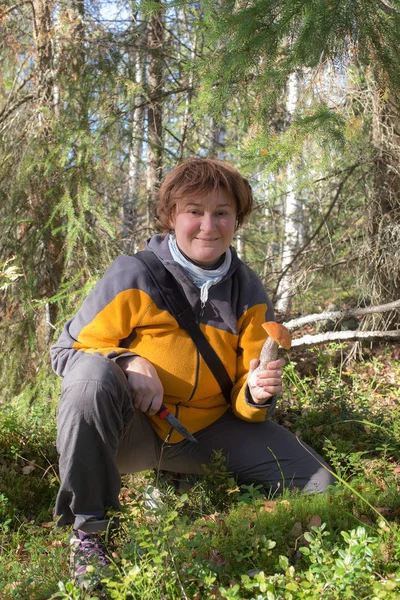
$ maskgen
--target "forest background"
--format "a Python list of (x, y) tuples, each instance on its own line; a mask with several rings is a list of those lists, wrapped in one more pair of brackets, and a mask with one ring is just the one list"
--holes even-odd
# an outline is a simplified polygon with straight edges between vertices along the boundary
[[(199, 3), (174, 0), (107, 1), (61, 0), (8, 0), (0, 5), (0, 298), (1, 320), (0, 384), (2, 408), (24, 400), (28, 407), (54, 402), (60, 385), (49, 367), (48, 347), (112, 260), (121, 253), (135, 253), (156, 230), (155, 205), (159, 184), (169, 170), (187, 156), (215, 157), (229, 161), (250, 180), (257, 205), (247, 225), (236, 234), (235, 245), (239, 255), (261, 276), (282, 320), (335, 307), (344, 308), (386, 304), (400, 299), (400, 6), (399, 0), (321, 0), (313, 2), (254, 0), (205, 0)], [(348, 326), (368, 330), (399, 331), (399, 311), (370, 314)], [(396, 358), (396, 341), (379, 347), (382, 353), (389, 348), (391, 364)], [(313, 354), (307, 375), (315, 374), (321, 357)]]

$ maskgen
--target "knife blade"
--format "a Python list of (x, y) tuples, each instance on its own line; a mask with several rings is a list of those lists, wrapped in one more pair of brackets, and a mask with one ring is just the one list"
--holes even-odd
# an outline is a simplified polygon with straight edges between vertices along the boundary
[(169, 410), (163, 403), (157, 413), (159, 418), (166, 421), (178, 432), (184, 437), (188, 440), (197, 443), (197, 440), (188, 430)]

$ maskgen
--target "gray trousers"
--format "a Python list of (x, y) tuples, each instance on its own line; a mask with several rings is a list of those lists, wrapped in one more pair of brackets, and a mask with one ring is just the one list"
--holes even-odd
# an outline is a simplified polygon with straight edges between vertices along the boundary
[(120, 475), (156, 468), (183, 474), (201, 474), (203, 465), (208, 463), (214, 450), (221, 450), (226, 457), (226, 466), (241, 484), (261, 483), (267, 493), (279, 492), (286, 488), (299, 488), (309, 492), (322, 492), (333, 482), (322, 458), (283, 427), (270, 420), (260, 423), (250, 423), (237, 418), (230, 408), (217, 422), (195, 434), (198, 444), (185, 440), (176, 444), (164, 443), (153, 430), (145, 414), (133, 408), (130, 391), (124, 374), (115, 362), (97, 355), (82, 355), (64, 378), (59, 408), (57, 446), (60, 456), (60, 472), (61, 484), (56, 503), (55, 512), (59, 517), (58, 526), (72, 524), (77, 529), (90, 530), (89, 522), (100, 529), (96, 522), (105, 519), (107, 509), (119, 509)]

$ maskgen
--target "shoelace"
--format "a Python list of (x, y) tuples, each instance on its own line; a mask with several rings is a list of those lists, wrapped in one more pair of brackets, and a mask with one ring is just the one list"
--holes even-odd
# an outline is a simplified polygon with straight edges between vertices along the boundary
[[(103, 542), (99, 536), (94, 534), (86, 534), (80, 531), (78, 533), (79, 542), (77, 544), (77, 549), (75, 554), (76, 560), (80, 563), (76, 570), (77, 575), (83, 573), (90, 562), (96, 562), (99, 567), (106, 567), (111, 563), (107, 555), (106, 550)], [(95, 557), (95, 561), (91, 560)]]

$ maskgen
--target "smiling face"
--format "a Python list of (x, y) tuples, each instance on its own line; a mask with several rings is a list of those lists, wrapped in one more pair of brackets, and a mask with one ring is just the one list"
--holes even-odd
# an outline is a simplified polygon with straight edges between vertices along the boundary
[(203, 267), (211, 267), (217, 264), (219, 260), (231, 244), (236, 228), (236, 205), (233, 199), (222, 187), (207, 194), (206, 198), (194, 196), (178, 202), (176, 209), (176, 214), (171, 220), (170, 226), (174, 229), (178, 247), (188, 258)]

